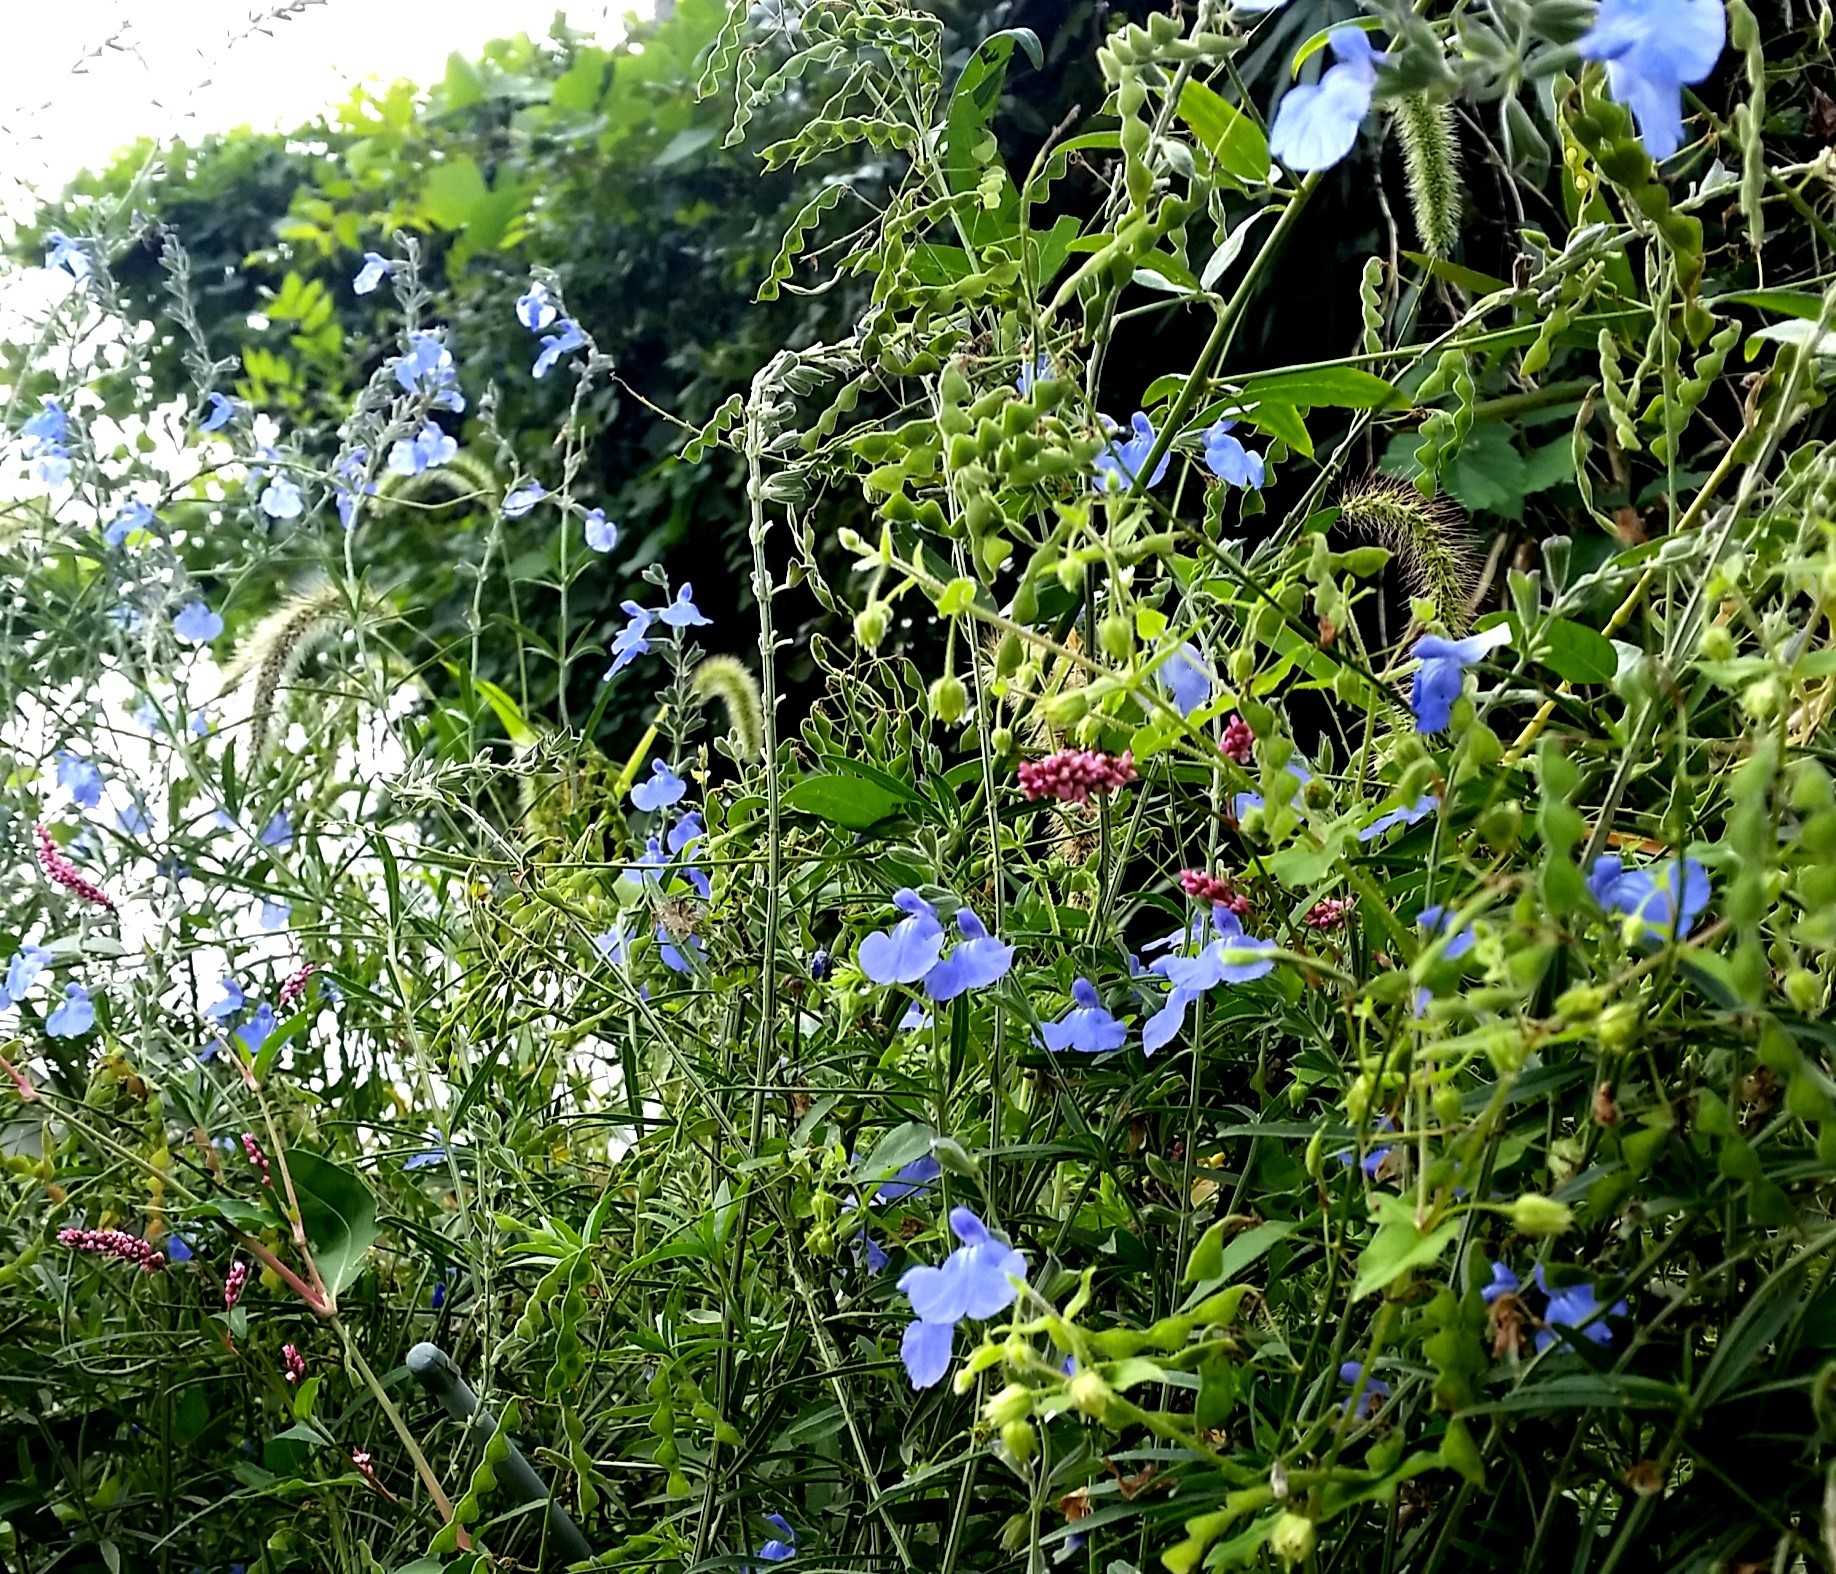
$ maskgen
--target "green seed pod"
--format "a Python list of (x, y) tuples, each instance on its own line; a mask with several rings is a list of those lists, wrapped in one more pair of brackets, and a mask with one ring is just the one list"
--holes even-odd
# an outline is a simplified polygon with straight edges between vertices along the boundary
[(931, 715), (937, 720), (947, 725), (959, 722), (969, 710), (969, 700), (966, 686), (952, 674), (945, 674), (934, 681), (929, 691), (929, 706)]
[(1118, 613), (1113, 613), (1100, 620), (1098, 628), (1098, 643), (1102, 651), (1112, 659), (1121, 662), (1131, 659), (1134, 647), (1133, 632), (1128, 619)]
[(854, 631), (858, 643), (866, 650), (876, 649), (884, 638), (887, 631), (889, 620), (889, 609), (885, 603), (876, 601), (871, 603), (855, 616)]

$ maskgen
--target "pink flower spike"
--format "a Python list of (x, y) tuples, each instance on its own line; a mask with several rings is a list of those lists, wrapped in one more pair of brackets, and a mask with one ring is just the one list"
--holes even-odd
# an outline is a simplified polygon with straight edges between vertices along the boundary
[(1321, 900), (1301, 919), (1307, 927), (1317, 930), (1337, 929), (1344, 925), (1355, 904), (1353, 899), (1329, 897)]
[(249, 1265), (240, 1259), (234, 1259), (227, 1273), (224, 1290), (224, 1303), (226, 1310), (232, 1309), (238, 1304), (246, 1286), (249, 1275)]
[(112, 912), (116, 904), (100, 887), (83, 875), (54, 842), (46, 825), (40, 822), (35, 825), (38, 861), (45, 875), (53, 883), (69, 891), (79, 899)]
[(1256, 735), (1240, 714), (1233, 714), (1225, 728), (1219, 744), (1220, 754), (1240, 766), (1247, 766), (1251, 760)]
[(259, 1172), (263, 1186), (272, 1186), (270, 1163), (254, 1134), (245, 1132), (240, 1139), (244, 1152), (250, 1163)]
[(59, 1231), (57, 1237), (59, 1243), (72, 1250), (109, 1257), (133, 1264), (146, 1273), (158, 1273), (166, 1266), (165, 1255), (143, 1238), (116, 1229), (92, 1229), (81, 1227), (70, 1227)]
[(1024, 795), (1030, 802), (1048, 798), (1079, 805), (1086, 804), (1094, 796), (1115, 790), (1138, 780), (1131, 752), (1112, 757), (1095, 750), (1063, 750), (1040, 760), (1024, 762), (1018, 767), (1018, 781)]
[(281, 1011), (286, 1011), (303, 999), (309, 982), (316, 970), (316, 964), (308, 962), (304, 964), (284, 981), (278, 993), (277, 1008)]
[(306, 1372), (306, 1364), (302, 1355), (294, 1344), (288, 1343), (282, 1347), (281, 1353), (283, 1376), (290, 1385), (297, 1385), (302, 1381)]
[(1236, 891), (1228, 879), (1195, 869), (1181, 870), (1178, 880), (1183, 891), (1192, 898), (1213, 907), (1223, 906), (1240, 918), (1250, 911), (1250, 903), (1246, 896)]

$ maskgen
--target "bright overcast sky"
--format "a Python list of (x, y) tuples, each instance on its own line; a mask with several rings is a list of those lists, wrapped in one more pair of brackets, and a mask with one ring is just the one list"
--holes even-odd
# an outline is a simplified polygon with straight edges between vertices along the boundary
[[(195, 134), (248, 124), (258, 129), (292, 128), (343, 96), (350, 82), (365, 78), (430, 80), (441, 75), (449, 51), (473, 51), (490, 37), (545, 32), (558, 11), (581, 32), (617, 37), (627, 12), (651, 9), (645, 0), (291, 0), (17, 0), (6, 0), (5, 47), (0, 53), (0, 211), (20, 216), (24, 186), (56, 186), (141, 135)], [(273, 21), (276, 9), (299, 14)]]

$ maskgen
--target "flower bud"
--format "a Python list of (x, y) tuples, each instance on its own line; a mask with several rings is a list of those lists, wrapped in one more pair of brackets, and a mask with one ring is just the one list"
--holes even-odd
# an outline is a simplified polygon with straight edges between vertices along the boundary
[(1816, 973), (1802, 967), (1795, 967), (1788, 972), (1783, 981), (1784, 992), (1792, 1004), (1801, 1014), (1810, 1015), (1821, 1005), (1824, 992), (1823, 982)]
[(1632, 1002), (1624, 1000), (1602, 1011), (1596, 1024), (1596, 1038), (1603, 1049), (1618, 1052), (1628, 1049), (1636, 1037), (1640, 1017), (1639, 1008)]
[(1016, 1464), (1026, 1464), (1036, 1452), (1037, 1441), (1034, 1427), (1027, 1421), (1015, 1420), (1001, 1427), (1001, 1441), (1003, 1447)]
[(1533, 1238), (1552, 1237), (1566, 1232), (1573, 1224), (1572, 1208), (1544, 1195), (1527, 1193), (1519, 1196), (1510, 1206), (1510, 1215), (1514, 1229), (1522, 1235)]
[(1699, 653), (1703, 659), (1717, 662), (1728, 661), (1735, 653), (1735, 644), (1731, 633), (1724, 625), (1711, 624), (1704, 630), (1699, 643)]
[(1114, 1391), (1096, 1371), (1082, 1369), (1069, 1385), (1069, 1395), (1072, 1405), (1083, 1414), (1099, 1420), (1104, 1416)]
[(1756, 720), (1766, 720), (1777, 713), (1782, 693), (1780, 684), (1776, 679), (1768, 677), (1747, 685), (1740, 697), (1740, 705), (1748, 716)]
[(885, 636), (890, 618), (886, 603), (876, 601), (871, 603), (856, 615), (854, 622), (855, 637), (864, 649), (871, 650), (876, 649)]
[(1013, 1422), (1023, 1420), (1031, 1414), (1034, 1402), (1032, 1392), (1021, 1384), (1009, 1384), (985, 1402), (983, 1414), (985, 1422), (992, 1427), (1004, 1427)]
[(1606, 1004), (1606, 990), (1596, 985), (1576, 985), (1564, 991), (1556, 1000), (1556, 1008), (1559, 1015), (1571, 1021), (1590, 1019), (1598, 1016)]
[(1315, 1541), (1315, 1528), (1312, 1520), (1302, 1515), (1285, 1511), (1277, 1521), (1269, 1537), (1269, 1544), (1283, 1563), (1292, 1566), (1305, 1562), (1311, 1555)]
[(1133, 653), (1133, 635), (1127, 619), (1119, 614), (1113, 613), (1100, 620), (1098, 628), (1098, 643), (1103, 652), (1116, 661), (1127, 661)]
[(1056, 729), (1066, 730), (1075, 725), (1084, 715), (1088, 707), (1088, 698), (1083, 688), (1064, 690), (1052, 697), (1044, 704), (1044, 711), (1047, 722)]
[(929, 705), (932, 716), (942, 723), (953, 724), (961, 720), (968, 710), (968, 696), (966, 688), (960, 679), (950, 673), (936, 679), (929, 690)]

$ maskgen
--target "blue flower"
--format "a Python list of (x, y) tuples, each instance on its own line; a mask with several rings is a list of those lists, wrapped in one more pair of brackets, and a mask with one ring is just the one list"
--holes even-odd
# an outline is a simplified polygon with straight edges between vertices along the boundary
[(994, 1238), (980, 1218), (966, 1207), (952, 1208), (948, 1223), (962, 1245), (952, 1251), (941, 1266), (915, 1265), (898, 1281), (898, 1289), (907, 1295), (915, 1316), (903, 1335), (901, 1355), (914, 1389), (933, 1387), (948, 1369), (955, 1325), (965, 1317), (989, 1318), (1013, 1304), (1027, 1272), (1024, 1255)]
[[(1535, 1349), (1540, 1354), (1557, 1340), (1556, 1328), (1577, 1329), (1584, 1337), (1602, 1346), (1609, 1346), (1614, 1338), (1611, 1329), (1599, 1315), (1601, 1309), (1593, 1283), (1586, 1282), (1560, 1289), (1551, 1289), (1545, 1279), (1542, 1264), (1537, 1264), (1533, 1276), (1537, 1286), (1550, 1298), (1542, 1317), (1546, 1326), (1535, 1335)], [(1629, 1315), (1629, 1305), (1622, 1299), (1606, 1310), (1611, 1316), (1625, 1317)]]
[[(416, 1153), (403, 1162), (403, 1171), (415, 1171), (436, 1166), (445, 1162), (447, 1158), (447, 1150), (443, 1145), (436, 1145)], [(430, 1137), (436, 1134), (430, 1133)]]
[(256, 1055), (277, 1027), (277, 1019), (271, 1006), (264, 1002), (256, 1010), (249, 1020), (235, 1030), (235, 1035), (250, 1055)]
[(502, 504), (502, 513), (509, 518), (521, 517), (528, 514), (547, 494), (546, 488), (539, 481), (531, 480), (507, 495)]
[(864, 1253), (867, 1270), (870, 1274), (879, 1275), (890, 1265), (890, 1256), (868, 1231), (864, 1229), (855, 1238), (855, 1245)]
[(281, 899), (270, 898), (263, 901), (259, 921), (264, 930), (275, 930), (284, 928), (289, 924), (291, 916), (291, 904)]
[(353, 292), (358, 295), (366, 295), (374, 291), (385, 277), (389, 276), (393, 271), (395, 264), (374, 251), (365, 251), (362, 267), (353, 279)]
[[(1219, 936), (1195, 956), (1169, 955), (1155, 960), (1150, 970), (1164, 976), (1173, 987), (1164, 1006), (1143, 1024), (1143, 1052), (1150, 1055), (1172, 1040), (1183, 1027), (1187, 1007), (1218, 984), (1249, 982), (1271, 973), (1276, 959), (1258, 954), (1274, 950), (1275, 941), (1246, 935), (1236, 914), (1221, 904), (1213, 907), (1212, 923)], [(1169, 938), (1183, 944), (1184, 933)]]
[[(1417, 920), (1417, 925), (1428, 930), (1431, 935), (1450, 931), (1457, 915), (1453, 910), (1443, 905), (1437, 904), (1423, 909)], [(1443, 959), (1451, 961), (1459, 959), (1472, 949), (1476, 938), (1470, 927), (1462, 927), (1456, 932), (1451, 932), (1442, 952)]]
[(1626, 870), (1617, 855), (1597, 858), (1587, 877), (1588, 889), (1602, 909), (1636, 920), (1639, 940), (1652, 942), (1688, 936), (1712, 898), (1712, 885), (1706, 868), (1694, 859), (1674, 859), (1648, 869)]
[(932, 906), (910, 888), (902, 888), (893, 895), (893, 904), (907, 916), (890, 930), (871, 933), (859, 944), (858, 959), (862, 972), (875, 984), (886, 985), (918, 982), (935, 966), (945, 938), (942, 926)]
[(531, 332), (541, 331), (556, 319), (557, 309), (551, 300), (546, 285), (532, 281), (525, 293), (517, 299), (515, 310), (518, 321)]
[(686, 581), (679, 589), (673, 601), (658, 612), (657, 617), (668, 626), (679, 630), (694, 626), (708, 626), (713, 621), (702, 614), (692, 599), (692, 584)]
[[(369, 450), (359, 445), (337, 463), (337, 474), (342, 484), (335, 489), (334, 497), (341, 524), (347, 532), (353, 529), (356, 522), (360, 496), (374, 496), (378, 490), (376, 482), (363, 479), (369, 460)], [(443, 454), (442, 462), (453, 457), (453, 452)]]
[(651, 812), (673, 805), (683, 797), (687, 790), (687, 782), (674, 772), (669, 764), (659, 759), (652, 762), (651, 780), (635, 785), (631, 790), (632, 803), (641, 811)]
[(614, 658), (606, 676), (610, 678), (642, 654), (648, 653), (650, 646), (647, 635), (655, 614), (632, 601), (626, 600), (621, 606), (628, 616), (628, 623), (614, 638), (611, 647)]
[[(665, 840), (670, 853), (680, 860), (689, 858), (705, 833), (705, 827), (700, 815), (692, 810), (683, 814), (667, 833)], [(704, 900), (712, 900), (711, 883), (706, 873), (691, 863), (685, 863), (681, 873)]]
[(936, 1002), (947, 1001), (968, 990), (984, 988), (1004, 977), (1011, 967), (1014, 948), (989, 934), (977, 916), (965, 906), (954, 917), (963, 939), (931, 969), (924, 979), (925, 993)]
[(1120, 1048), (1126, 1039), (1127, 1029), (1104, 1006), (1094, 986), (1082, 977), (1075, 980), (1072, 991), (1073, 1007), (1058, 1021), (1041, 1025), (1041, 1035), (1048, 1049), (1057, 1052), (1074, 1050), (1085, 1053), (1102, 1053)]
[[(1253, 810), (1260, 810), (1266, 806), (1264, 797), (1259, 793), (1250, 791), (1236, 794), (1232, 801), (1232, 815), (1240, 823)], [(1303, 787), (1312, 780), (1312, 773), (1298, 756), (1293, 756), (1284, 769)]]
[(1265, 476), (1264, 456), (1246, 449), (1240, 440), (1230, 434), (1235, 422), (1221, 418), (1204, 433), (1204, 457), (1207, 467), (1213, 475), (1226, 482), (1240, 487), (1259, 489), (1263, 484)]
[(622, 924), (615, 923), (611, 928), (591, 938), (591, 942), (600, 958), (609, 965), (618, 966), (626, 961), (628, 954), (628, 938)]
[[(1352, 1149), (1339, 1150), (1334, 1156), (1339, 1163), (1348, 1168), (1355, 1162), (1367, 1177), (1375, 1179), (1393, 1151), (1391, 1144), (1371, 1149), (1360, 1161)], [(1386, 1115), (1379, 1118), (1374, 1129), (1392, 1133), (1396, 1128), (1393, 1120)]]
[(1174, 705), (1182, 717), (1187, 717), (1209, 700), (1211, 693), (1211, 681), (1202, 666), (1203, 657), (1195, 646), (1189, 643), (1183, 645), (1158, 668), (1156, 678), (1170, 694)]
[(1420, 733), (1431, 734), (1444, 730), (1450, 724), (1452, 705), (1460, 697), (1465, 669), (1499, 646), (1508, 643), (1512, 636), (1509, 624), (1501, 623), (1488, 630), (1457, 641), (1431, 635), (1420, 638), (1410, 654), (1418, 661), (1410, 701)]
[(201, 431), (214, 433), (230, 423), (238, 411), (239, 403), (214, 390), (206, 396), (206, 412), (198, 424)]
[(1439, 806), (1438, 796), (1428, 794), (1418, 799), (1412, 804), (1400, 807), (1381, 815), (1357, 833), (1357, 840), (1365, 844), (1374, 840), (1398, 824), (1413, 825), (1434, 812)]
[(42, 399), (40, 411), (24, 424), (19, 435), (31, 445), (26, 449), (28, 457), (43, 450), (60, 449), (68, 441), (68, 416), (58, 399), (48, 396)]
[(186, 604), (172, 620), (174, 634), (181, 642), (192, 645), (206, 644), (220, 636), (224, 628), (223, 618), (200, 599), (194, 599)]
[(1724, 47), (1726, 23), (1723, 0), (1602, 0), (1594, 26), (1574, 47), (1584, 58), (1605, 62), (1611, 95), (1632, 112), (1647, 152), (1658, 161), (1672, 156), (1682, 144), (1681, 87), (1697, 83), (1710, 75)]
[(458, 1267), (448, 1265), (443, 1275), (436, 1277), (430, 1295), (430, 1308), (435, 1311), (441, 1310), (446, 1302), (449, 1284), (456, 1282), (458, 1275)]
[(288, 812), (283, 808), (273, 813), (263, 827), (259, 835), (259, 841), (262, 846), (274, 849), (282, 849), (290, 845), (294, 833)]
[(913, 999), (897, 1024), (897, 1032), (910, 1033), (921, 1031), (930, 1025), (932, 1019), (929, 1011), (920, 1000)]
[(1046, 352), (1040, 351), (1030, 366), (1023, 364), (1019, 370), (1014, 385), (1018, 393), (1023, 397), (1029, 396), (1037, 382), (1055, 376), (1055, 370), (1052, 358)]
[(56, 764), (56, 780), (58, 785), (68, 790), (75, 804), (84, 808), (93, 808), (98, 804), (103, 788), (103, 778), (98, 768), (91, 762), (69, 751), (59, 751)]
[(873, 1204), (899, 1202), (913, 1195), (921, 1195), (929, 1190), (931, 1184), (942, 1175), (941, 1165), (935, 1157), (926, 1154), (906, 1164), (891, 1177), (880, 1184), (872, 1200)]
[(397, 440), (392, 446), (387, 466), (391, 473), (403, 476), (417, 475), (430, 468), (444, 465), (454, 458), (458, 449), (457, 441), (432, 422), (427, 422), (414, 438)]
[(47, 233), (44, 266), (48, 269), (61, 269), (77, 280), (87, 278), (93, 269), (90, 258), (80, 243), (58, 230)]
[(1490, 1265), (1490, 1282), (1479, 1291), (1483, 1300), (1488, 1306), (1507, 1294), (1514, 1295), (1520, 1291), (1521, 1282), (1516, 1272), (1503, 1262), (1495, 1262)]
[(620, 535), (618, 526), (607, 518), (603, 510), (596, 508), (586, 514), (584, 522), (586, 544), (593, 550), (608, 554), (616, 548)]
[(193, 1260), (195, 1252), (188, 1240), (175, 1232), (167, 1235), (163, 1249), (168, 1261), (172, 1263), (181, 1263)]
[(123, 506), (117, 515), (104, 529), (103, 538), (108, 547), (118, 547), (134, 532), (151, 530), (157, 522), (153, 509), (143, 502), (131, 501)]
[(288, 475), (276, 475), (266, 486), (260, 496), (259, 503), (262, 510), (271, 517), (282, 519), (296, 518), (302, 513), (304, 504), (301, 490)]
[[(672, 942), (669, 932), (663, 924), (658, 923), (655, 932), (660, 958), (666, 967), (680, 974), (686, 974), (694, 971), (694, 963)], [(705, 957), (705, 947), (699, 938), (691, 935), (686, 942), (689, 950), (697, 960)]]
[[(1155, 443), (1157, 434), (1145, 413), (1137, 410), (1131, 419), (1131, 437), (1118, 441), (1119, 429), (1111, 425), (1111, 434), (1106, 449), (1093, 460), (1093, 489), (1100, 493), (1117, 494), (1126, 492), (1132, 488)], [(1163, 452), (1152, 475), (1146, 479), (1146, 486), (1158, 485), (1166, 473), (1171, 451)]]
[[(1388, 1398), (1392, 1391), (1391, 1386), (1383, 1380), (1373, 1377), (1365, 1381), (1359, 1400), (1357, 1414), (1358, 1418), (1367, 1418), (1375, 1414), (1381, 1407), (1382, 1401)], [(1342, 1381), (1355, 1389), (1363, 1375), (1363, 1364), (1355, 1361), (1349, 1361), (1342, 1364), (1339, 1374)], [(1348, 1409), (1351, 1402), (1349, 1398), (1346, 1402)]]
[(45, 1031), (53, 1037), (76, 1037), (88, 1032), (94, 1025), (95, 1013), (88, 991), (80, 984), (72, 983), (66, 986), (63, 1002), (50, 1013), (45, 1022)]
[(561, 318), (555, 324), (556, 331), (541, 340), (541, 349), (532, 367), (532, 375), (539, 380), (565, 355), (586, 345), (588, 339), (572, 318)]
[(1323, 170), (1336, 164), (1349, 153), (1371, 104), (1379, 66), (1388, 63), (1389, 56), (1374, 51), (1366, 33), (1358, 27), (1340, 26), (1328, 34), (1328, 44), (1337, 62), (1323, 73), (1317, 84), (1292, 87), (1282, 99), (1269, 135), (1270, 152), (1291, 169), (1304, 172)]
[(760, 1560), (773, 1563), (787, 1561), (794, 1557), (796, 1550), (796, 1533), (791, 1524), (780, 1514), (772, 1513), (764, 1516), (766, 1522), (777, 1533), (774, 1537), (765, 1541), (755, 1554)]
[(52, 952), (34, 945), (22, 945), (10, 959), (3, 982), (0, 986), (0, 1009), (20, 1004), (52, 961)]
[(411, 336), (407, 353), (395, 362), (395, 378), (405, 392), (429, 398), (433, 407), (460, 413), (465, 410), (465, 400), (460, 390), (453, 356), (437, 335), (417, 332)]
[(234, 978), (225, 977), (220, 981), (221, 997), (203, 1010), (202, 1015), (209, 1020), (222, 1022), (241, 1011), (246, 1003), (245, 993)]
[(822, 982), (828, 978), (832, 969), (832, 956), (826, 948), (820, 948), (810, 957), (808, 969), (811, 980), (815, 982)]

